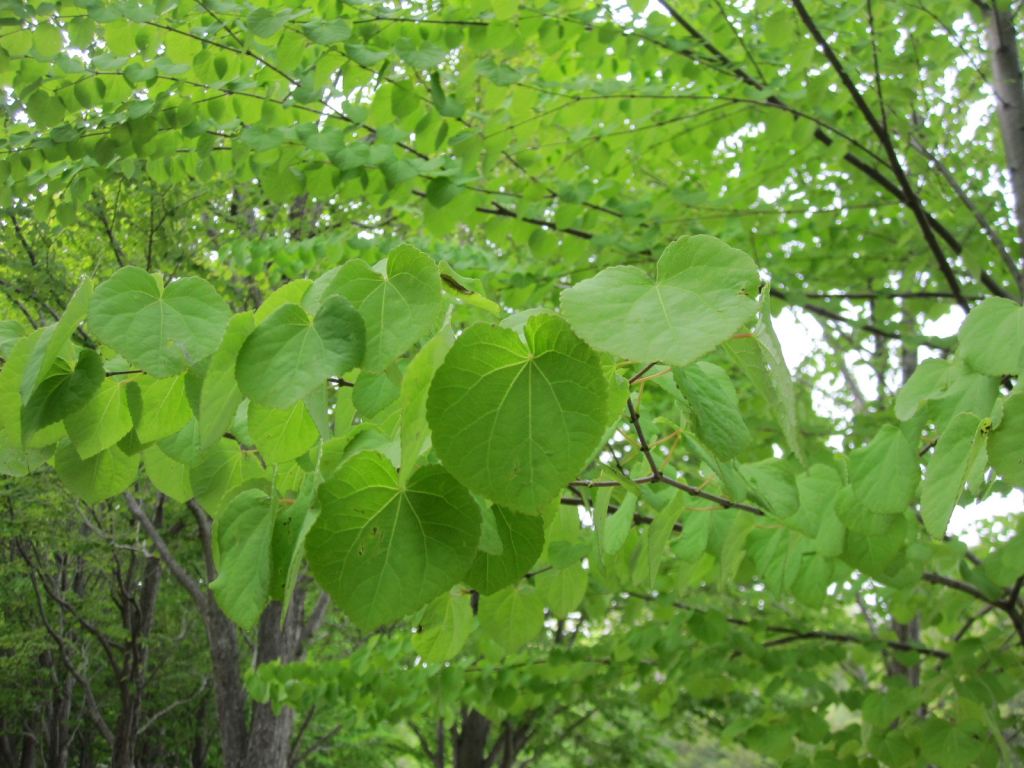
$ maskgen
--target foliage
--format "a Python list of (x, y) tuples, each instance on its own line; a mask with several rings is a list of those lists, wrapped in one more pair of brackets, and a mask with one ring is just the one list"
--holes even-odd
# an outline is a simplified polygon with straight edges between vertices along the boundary
[[(949, 533), (955, 509), (1021, 488), (1024, 350), (1020, 240), (1024, 185), (1015, 163), (1023, 102), (1011, 11), (996, 5), (815, 4), (553, 3), (114, 3), (81, 1), (0, 8), (1, 178), (4, 315), (0, 328), (0, 471), (27, 485), (51, 472), (87, 509), (132, 515), (113, 537), (144, 536), (193, 603), (209, 638), (224, 764), (247, 764), (228, 719), (248, 717), (249, 744), (273, 721), (283, 759), (332, 760), (294, 747), (285, 705), (301, 713), (296, 742), (367, 746), (367, 755), (457, 764), (599, 764), (609, 756), (673, 764), (676, 742), (711, 737), (780, 765), (969, 765), (1019, 761), (1024, 618), (1020, 514), (1008, 516), (973, 544)], [(781, 311), (822, 329), (819, 347), (792, 373), (776, 330)], [(326, 639), (302, 660), (317, 624), (310, 575), (332, 598), (345, 639), (339, 659)], [(240, 704), (238, 636), (255, 643), (248, 704)], [(3, 602), (2, 615), (32, 654), (44, 639)], [(938, 339), (929, 320), (966, 316), (958, 334)], [(999, 121), (983, 109), (991, 87), (1001, 94)], [(196, 541), (167, 539), (195, 522)], [(178, 527), (155, 524), (165, 502)], [(67, 517), (52, 500), (40, 506), (57, 521)], [(313, 714), (340, 717), (341, 735)]]

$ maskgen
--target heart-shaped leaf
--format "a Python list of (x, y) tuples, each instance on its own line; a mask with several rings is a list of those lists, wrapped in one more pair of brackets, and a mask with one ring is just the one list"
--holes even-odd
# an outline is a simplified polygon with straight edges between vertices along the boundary
[(213, 353), (219, 345), (230, 316), (228, 307), (209, 283), (197, 277), (180, 278), (164, 288), (156, 277), (137, 267), (124, 267), (96, 289), (89, 310), (89, 327), (97, 338), (154, 377), (165, 377), (177, 374)]
[(468, 492), (439, 465), (419, 468), (405, 485), (400, 484), (392, 464), (378, 452), (362, 452), (347, 461), (320, 489), (321, 514), (306, 539), (306, 553), (315, 578), (358, 626), (367, 629), (392, 621), (420, 608), (458, 582), (472, 563), (480, 534), (480, 510)]
[(340, 376), (360, 363), (364, 354), (365, 332), (362, 318), (342, 296), (334, 295), (325, 300), (314, 319), (298, 304), (284, 304), (246, 338), (239, 352), (235, 371), (238, 385), (244, 395), (261, 404), (273, 408), (288, 408), (330, 376)]
[(563, 292), (561, 299), (562, 311), (578, 335), (594, 348), (627, 359), (662, 362), (679, 366), (687, 365), (705, 355), (727, 339), (755, 315), (757, 307), (755, 299), (758, 277), (756, 266), (749, 256), (710, 236), (699, 235), (678, 239), (667, 247), (658, 262), (656, 279), (652, 281), (645, 272), (634, 266), (611, 267)]
[(435, 448), (443, 463), (462, 484), (498, 503), (532, 513), (551, 500), (581, 471), (600, 443), (605, 430), (606, 382), (596, 354), (575, 336), (563, 319), (552, 315), (535, 315), (525, 324), (525, 343), (514, 330), (483, 325), (472, 326), (458, 338), (434, 377), (428, 398), (427, 415)]

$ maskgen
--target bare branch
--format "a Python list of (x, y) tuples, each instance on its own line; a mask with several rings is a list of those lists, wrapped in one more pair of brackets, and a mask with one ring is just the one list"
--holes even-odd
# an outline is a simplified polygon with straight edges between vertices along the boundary
[(139, 523), (156, 548), (161, 557), (174, 577), (187, 591), (200, 609), (205, 609), (206, 601), (203, 590), (195, 578), (188, 573), (179, 561), (175, 558), (161, 534), (136, 498), (131, 493), (126, 491), (123, 495), (133, 516)]

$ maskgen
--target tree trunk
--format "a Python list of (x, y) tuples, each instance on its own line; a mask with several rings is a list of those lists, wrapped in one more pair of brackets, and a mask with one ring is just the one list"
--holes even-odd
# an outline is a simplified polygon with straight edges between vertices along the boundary
[(446, 752), (446, 736), (443, 718), (438, 717), (436, 731), (437, 748), (433, 756), (434, 764), (434, 768), (444, 768)]
[(224, 768), (246, 768), (247, 727), (246, 722), (246, 696), (241, 676), (239, 652), (235, 627), (215, 603), (211, 593), (205, 593), (204, 622), (208, 639), (212, 664), (214, 693), (216, 702), (221, 749)]
[[(235, 626), (219, 607), (207, 586), (216, 579), (211, 537), (211, 518), (197, 503), (188, 503), (196, 519), (206, 567), (205, 584), (201, 584), (177, 561), (153, 520), (131, 494), (125, 493), (125, 497), (133, 514), (154, 544), (171, 573), (187, 591), (200, 611), (209, 645), (223, 768), (287, 768), (295, 713), (287, 709), (275, 715), (271, 707), (257, 704), (251, 706), (251, 721), (247, 716), (250, 704), (243, 681), (243, 665)], [(292, 609), (282, 624), (280, 602), (271, 603), (261, 616), (255, 646), (255, 666), (279, 659), (286, 662), (302, 658), (304, 644), (323, 615), (322, 609), (304, 626), (304, 589), (298, 586), (293, 594)], [(205, 747), (197, 737), (192, 758), (193, 764), (205, 762)]]
[[(254, 704), (247, 751), (247, 765), (251, 768), (287, 768), (294, 723), (294, 710), (286, 707), (276, 716), (270, 704)], [(257, 666), (276, 660), (289, 661), (294, 659), (298, 650), (300, 625), (297, 618), (301, 612), (298, 608), (289, 612), (283, 625), (281, 619), (282, 606), (279, 601), (270, 604), (261, 617), (258, 629)], [(296, 599), (302, 599), (301, 590), (296, 595)]]
[(483, 768), (486, 764), (486, 744), (491, 724), (489, 720), (478, 711), (474, 709), (463, 715), (461, 726), (454, 738), (454, 768)]
[(208, 693), (203, 693), (196, 709), (194, 720), (195, 728), (190, 756), (190, 768), (205, 768), (208, 749), (208, 744), (205, 729), (206, 714), (208, 703)]
[(22, 744), (19, 763), (19, 768), (34, 768), (35, 764), (36, 746), (36, 740), (32, 735), (26, 734), (22, 740)]
[[(992, 66), (992, 86), (996, 96), (997, 110), (1008, 172), (1014, 200), (1014, 210), (1017, 221), (1019, 249), (1024, 250), (1024, 88), (1016, 36), (1010, 4), (1005, 0), (995, 0), (988, 13), (987, 40)], [(1024, 263), (1016, 275), (1020, 292), (1024, 296)]]

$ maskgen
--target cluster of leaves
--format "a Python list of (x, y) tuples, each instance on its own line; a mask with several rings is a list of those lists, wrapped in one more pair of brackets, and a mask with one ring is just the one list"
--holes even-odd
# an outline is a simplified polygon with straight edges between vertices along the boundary
[[(358, 711), (372, 709), (374, 723), (458, 718), (469, 706), (509, 724), (525, 715), (563, 725), (606, 696), (637, 699), (667, 719), (678, 707), (777, 762), (991, 765), (1019, 750), (1022, 532), (1012, 515), (973, 549), (945, 534), (954, 507), (1022, 487), (1024, 321), (1012, 197), (993, 159), (1000, 143), (986, 105), (992, 83), (982, 26), (1000, 17), (996, 5), (751, 3), (735, 4), (540, 2), (249, 3), (236, 0), (153, 3), (78, 1), (0, 7), (0, 287), (0, 358), (0, 471), (20, 477), (49, 465), (79, 499), (117, 511), (121, 492), (158, 492), (213, 516), (213, 594), (232, 619), (249, 628), (277, 601), (288, 603), (305, 565), (357, 626), (389, 625), (393, 636), (338, 667), (263, 666), (252, 680), (258, 698), (301, 708), (339, 706), (359, 739)], [(825, 346), (791, 376), (771, 325), (781, 303), (804, 308), (823, 322)], [(607, 678), (550, 648), (563, 626), (574, 629), (582, 649), (624, 666)], [(958, 339), (929, 338), (926, 320), (970, 309)], [(842, 381), (837, 420), (813, 413), (830, 375)], [(545, 707), (561, 681), (581, 707), (557, 715)], [(605, 705), (596, 721), (621, 734), (645, 720), (632, 711), (615, 726)], [(877, 398), (863, 394), (850, 359), (875, 374)], [(490, 665), (478, 688), (455, 672)], [(548, 659), (550, 679), (515, 663)], [(41, 640), (29, 631), (22, 662)]]
[[(438, 267), (423, 253), (401, 246), (374, 268), (356, 259), (316, 279), (289, 282), (252, 313), (232, 314), (208, 283), (195, 277), (162, 283), (136, 267), (125, 267), (95, 289), (83, 283), (59, 324), (30, 333), (9, 322), (4, 433), (8, 472), (24, 472), (50, 457), (64, 483), (90, 504), (118, 495), (134, 483), (141, 463), (156, 488), (182, 502), (194, 498), (213, 514), (221, 561), (215, 589), (226, 611), (244, 626), (252, 626), (270, 598), (283, 599), (292, 592), (305, 541), (313, 573), (358, 624), (370, 629), (418, 609), (466, 576), (469, 585), (490, 596), (515, 583), (541, 552), (544, 531), (529, 518), (549, 506), (589, 463), (621, 418), (626, 383), (557, 314), (511, 316), (500, 324), (477, 324), (454, 339), (450, 326), (441, 328), (444, 310)], [(621, 305), (617, 327), (640, 328), (651, 307), (663, 317), (660, 345), (676, 363), (691, 361), (732, 334), (755, 311), (753, 262), (707, 237), (679, 241), (667, 251), (655, 283), (636, 270), (609, 271), (565, 294), (564, 310), (571, 323), (605, 350), (621, 352), (631, 339), (603, 337), (610, 313), (595, 313), (591, 290)], [(713, 305), (715, 314), (703, 314), (701, 334), (686, 349), (667, 314), (682, 308), (696, 317)], [(528, 608), (514, 591), (486, 601), (482, 616), (501, 600), (514, 600), (495, 614), (523, 629), (539, 630), (540, 602), (532, 603), (537, 622), (517, 622), (514, 607)], [(488, 548), (480, 552), (481, 512), (473, 492), (488, 504)], [(90, 347), (71, 342), (81, 321)], [(431, 445), (441, 464), (420, 460)], [(413, 359), (399, 359), (428, 337)], [(340, 377), (358, 369), (354, 387)]]
[[(546, 612), (567, 620), (591, 592), (608, 597), (633, 588), (675, 592), (719, 569), (722, 580), (757, 580), (776, 595), (820, 607), (828, 587), (858, 571), (886, 584), (911, 587), (935, 566), (957, 563), (971, 588), (1019, 622), (1016, 605), (1000, 602), (1016, 580), (1020, 538), (971, 569), (961, 544), (942, 541), (950, 514), (966, 489), (996, 482), (1019, 483), (1021, 396), (999, 397), (1000, 377), (1021, 375), (1020, 336), (993, 333), (1000, 325), (1020, 323), (1021, 307), (1000, 298), (981, 304), (965, 322), (958, 357), (919, 367), (896, 401), (902, 425), (885, 424), (868, 444), (845, 456), (803, 446), (793, 423), (792, 391), (757, 287), (758, 273), (749, 257), (708, 236), (694, 236), (668, 246), (653, 277), (634, 267), (613, 267), (563, 293), (560, 313), (529, 311), (455, 332), (446, 317), (439, 267), (424, 253), (403, 245), (375, 265), (354, 259), (318, 278), (289, 281), (253, 312), (232, 313), (207, 281), (192, 276), (164, 283), (136, 267), (125, 267), (95, 288), (84, 282), (57, 324), (30, 332), (13, 322), (5, 325), (3, 452), (6, 472), (24, 473), (49, 460), (66, 487), (92, 504), (128, 491), (143, 470), (155, 487), (174, 500), (199, 502), (213, 517), (218, 576), (211, 586), (223, 610), (244, 628), (253, 626), (270, 600), (289, 601), (304, 557), (317, 580), (356, 625), (368, 630), (422, 610), (413, 642), (422, 659), (435, 663), (453, 658), (474, 632), (484, 655), (498, 661), (541, 634)], [(793, 442), (783, 459), (738, 460), (749, 437), (734, 386), (721, 367), (700, 359), (722, 346), (779, 407), (780, 432)], [(648, 440), (630, 390), (660, 361), (670, 364), (656, 380), (683, 405), (687, 423), (686, 467), (675, 467), (673, 452)], [(938, 437), (921, 482), (917, 442), (933, 430)], [(578, 505), (590, 508), (594, 526), (580, 528)], [(450, 591), (459, 582), (480, 596), (472, 609), (468, 592)], [(688, 499), (705, 499), (716, 507), (687, 507)], [(917, 494), (928, 542), (915, 516)], [(631, 446), (608, 442), (619, 433)]]

